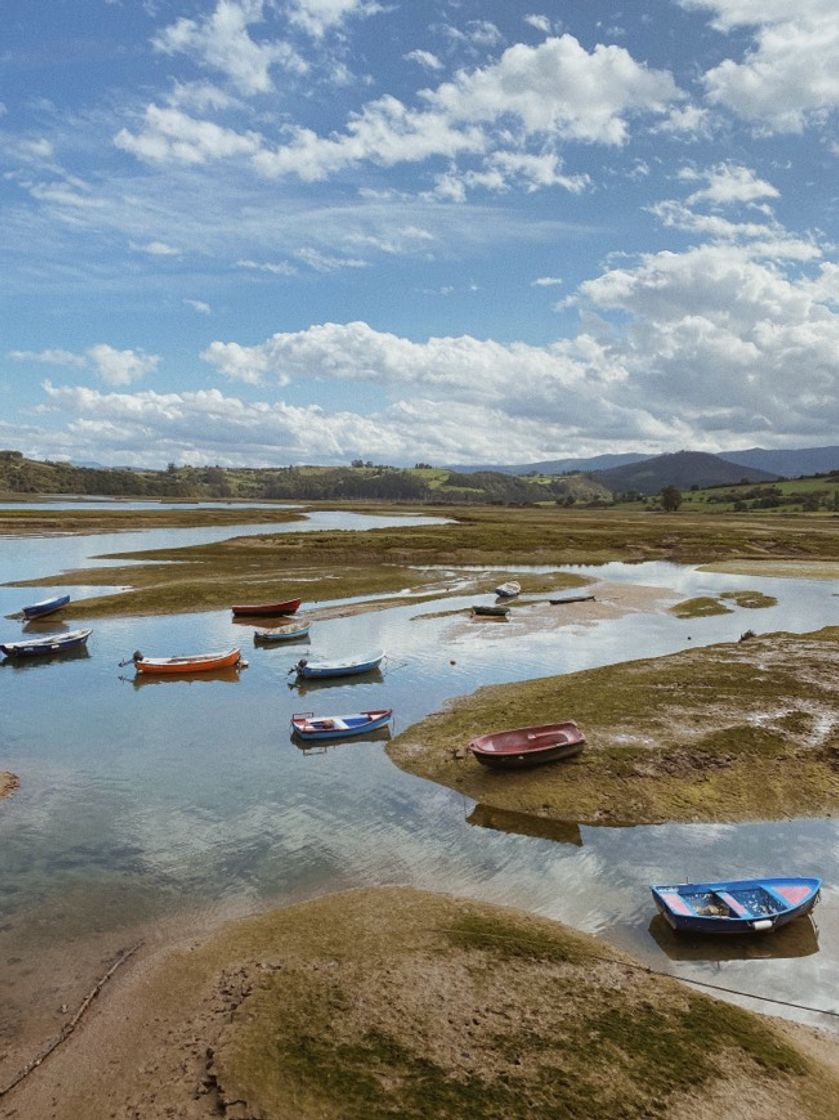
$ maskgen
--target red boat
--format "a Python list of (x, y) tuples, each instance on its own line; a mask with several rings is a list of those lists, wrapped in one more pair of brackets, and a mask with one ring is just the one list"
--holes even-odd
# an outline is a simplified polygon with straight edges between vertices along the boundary
[(487, 766), (498, 769), (517, 769), (569, 758), (581, 752), (586, 739), (575, 722), (566, 721), (553, 724), (512, 729), (483, 735), (471, 741), (469, 747), (479, 762)]
[(233, 615), (263, 617), (293, 615), (300, 607), (302, 601), (300, 598), (287, 601), (252, 605), (234, 605), (232, 609)]

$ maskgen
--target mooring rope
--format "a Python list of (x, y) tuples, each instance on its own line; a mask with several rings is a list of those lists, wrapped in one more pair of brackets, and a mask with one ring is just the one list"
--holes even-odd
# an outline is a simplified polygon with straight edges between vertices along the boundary
[[(745, 991), (674, 973), (663, 972), (643, 964), (599, 954), (588, 954), (588, 959), (615, 964), (631, 970), (643, 972), (646, 974), (680, 982), (688, 983), (710, 989), (764, 1002), (832, 1017), (839, 1018), (839, 1009), (829, 1009), (816, 1007), (778, 998)], [(480, 936), (518, 944), (527, 943), (542, 947), (544, 943), (507, 935), (484, 932)], [(463, 933), (455, 928), (436, 927), (432, 932), (453, 933)]]

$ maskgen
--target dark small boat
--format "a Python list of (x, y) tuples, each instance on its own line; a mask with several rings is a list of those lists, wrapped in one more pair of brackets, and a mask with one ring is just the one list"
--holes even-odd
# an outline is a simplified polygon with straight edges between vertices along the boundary
[(495, 588), (495, 594), (502, 598), (507, 598), (514, 597), (520, 594), (521, 590), (521, 584), (517, 581), (508, 581)]
[(559, 598), (552, 598), (548, 600), (551, 605), (560, 605), (595, 600), (595, 595), (590, 593), (588, 594), (584, 594)]
[(296, 664), (291, 671), (296, 671), (298, 677), (307, 678), (324, 678), (345, 676), (365, 673), (378, 668), (385, 656), (384, 651), (357, 657), (352, 657), (343, 659), (325, 660), (308, 657), (301, 658)]
[(291, 623), (274, 628), (258, 629), (254, 631), (254, 641), (259, 644), (266, 644), (284, 642), (298, 639), (309, 635), (310, 623), (301, 621), (300, 623)]
[(66, 594), (57, 596), (23, 607), (21, 612), (25, 620), (30, 620), (43, 617), (61, 609), (69, 603), (70, 599), (70, 595)]
[(298, 598), (286, 601), (269, 603), (244, 605), (235, 605), (231, 608), (234, 616), (270, 617), (275, 616), (292, 615), (299, 609), (302, 600)]
[(90, 628), (37, 638), (0, 644), (0, 652), (9, 657), (29, 657), (53, 654), (77, 649), (85, 645), (92, 631)]
[(391, 720), (393, 713), (392, 708), (364, 711), (348, 715), (315, 717), (312, 713), (296, 713), (290, 718), (293, 731), (300, 739), (308, 741), (321, 741), (360, 735), (383, 727)]
[(575, 722), (565, 721), (560, 723), (512, 729), (488, 734), (472, 740), (469, 744), (469, 748), (480, 763), (496, 769), (518, 769), (569, 758), (580, 753), (584, 748), (585, 737)]
[(754, 933), (769, 932), (812, 910), (820, 897), (821, 879), (813, 877), (770, 877), (755, 879), (651, 886), (653, 897), (660, 912), (673, 929), (716, 934), (723, 933)]
[(502, 605), (473, 605), (471, 609), (473, 615), (499, 617), (506, 617), (510, 611), (510, 607)]

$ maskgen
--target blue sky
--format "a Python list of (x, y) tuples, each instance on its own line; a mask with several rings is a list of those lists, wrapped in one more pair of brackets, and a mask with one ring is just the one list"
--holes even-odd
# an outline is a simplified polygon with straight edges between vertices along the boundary
[(347, 463), (356, 456), (387, 463), (516, 462), (607, 452), (812, 446), (838, 442), (839, 282), (836, 241), (839, 139), (839, 8), (824, 0), (633, 0), (628, 4), (492, 0), (7, 0), (2, 5), (0, 120), (2, 264), (0, 271), (0, 445), (40, 458), (91, 460), (113, 465)]

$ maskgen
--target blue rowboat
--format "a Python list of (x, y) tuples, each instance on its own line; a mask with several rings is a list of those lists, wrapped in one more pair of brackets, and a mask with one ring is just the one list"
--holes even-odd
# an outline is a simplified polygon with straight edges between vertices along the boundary
[(392, 709), (377, 709), (352, 714), (336, 716), (315, 716), (311, 713), (295, 713), (291, 718), (291, 724), (294, 733), (301, 739), (307, 741), (329, 740), (364, 734), (383, 727), (391, 720), (393, 713)]
[(659, 911), (674, 930), (687, 930), (706, 933), (752, 933), (769, 932), (812, 910), (819, 898), (821, 878), (794, 876), (671, 885), (654, 885), (650, 888)]
[(293, 668), (299, 678), (324, 678), (345, 676), (365, 673), (379, 667), (385, 655), (384, 651), (353, 658), (327, 660), (310, 657), (301, 658)]
[(70, 594), (57, 596), (23, 607), (21, 612), (24, 618), (28, 620), (39, 618), (52, 613), (60, 609), (69, 603), (70, 599)]
[(0, 644), (0, 652), (9, 657), (28, 657), (52, 654), (76, 649), (85, 645), (92, 629), (84, 629), (28, 640), (11, 642)]
[(311, 625), (307, 622), (300, 623), (290, 623), (286, 625), (272, 628), (258, 629), (254, 630), (254, 641), (258, 643), (269, 643), (282, 642), (294, 640), (307, 636)]

